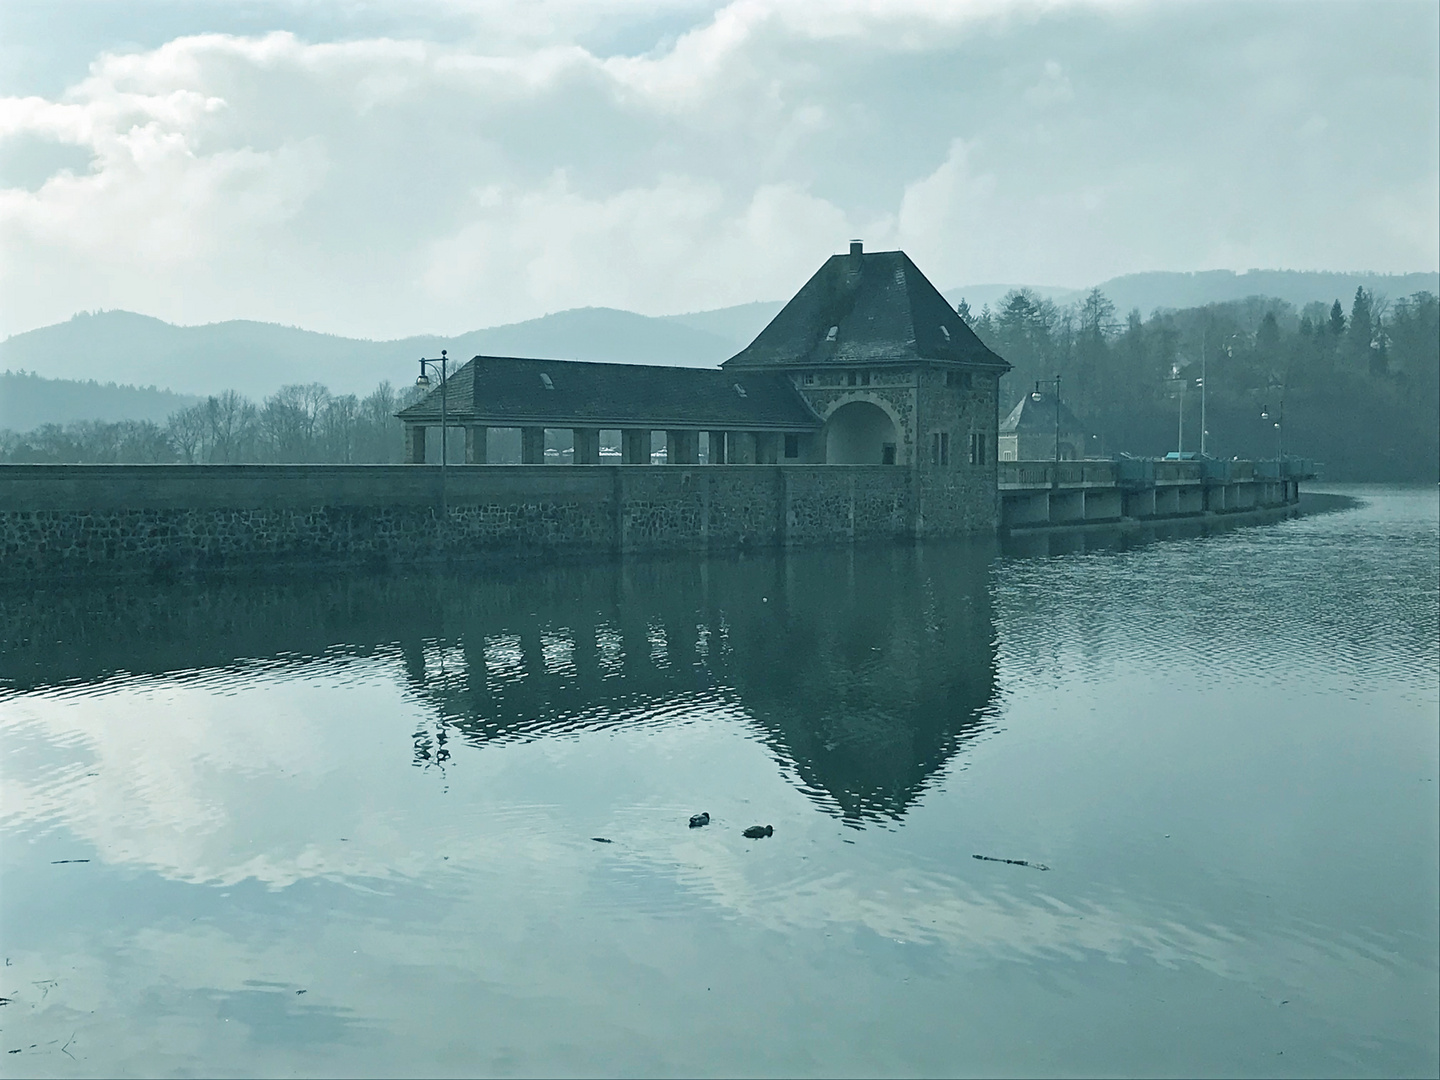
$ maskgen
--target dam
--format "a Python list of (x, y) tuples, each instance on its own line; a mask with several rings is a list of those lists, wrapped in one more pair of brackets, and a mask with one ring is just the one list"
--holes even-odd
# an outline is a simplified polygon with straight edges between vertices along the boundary
[(0, 473), (0, 579), (15, 581), (186, 574), (319, 567), (385, 567), (488, 560), (594, 559), (639, 554), (765, 549), (861, 543), (904, 543), (996, 533), (1078, 529), (1170, 520), (1243, 520), (1291, 513), (1314, 466), (1305, 461), (1120, 460), (991, 463), (989, 495), (977, 482), (967, 498), (958, 500), (927, 471), (900, 466), (774, 465), (465, 465), (6, 465)]

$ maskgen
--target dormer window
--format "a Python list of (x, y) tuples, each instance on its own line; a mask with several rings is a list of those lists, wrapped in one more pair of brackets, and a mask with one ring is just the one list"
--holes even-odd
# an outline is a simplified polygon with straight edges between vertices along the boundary
[(838, 336), (838, 325), (832, 325), (828, 330), (825, 341), (834, 343), (836, 341)]
[(733, 387), (737, 395), (741, 398), (747, 398), (748, 396), (744, 388), (738, 383), (734, 383)]
[(554, 391), (554, 386), (553, 381), (549, 375), (545, 373), (540, 373), (540, 379), (544, 387), (548, 391)]
[(947, 342), (951, 342), (951, 335), (948, 327), (941, 325), (940, 328), (942, 334)]

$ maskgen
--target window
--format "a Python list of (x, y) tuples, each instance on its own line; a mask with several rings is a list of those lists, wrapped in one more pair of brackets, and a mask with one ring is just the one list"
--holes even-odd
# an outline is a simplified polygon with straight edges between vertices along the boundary
[(857, 385), (858, 376), (856, 372), (852, 371), (847, 373), (847, 385), (852, 387)]
[(826, 342), (836, 342), (838, 335), (838, 325), (832, 325), (828, 330), (826, 337)]
[(986, 463), (987, 434), (981, 432), (973, 432), (970, 436), (970, 464), (983, 467)]
[(813, 373), (804, 373), (801, 377), (802, 385), (814, 385), (815, 377)]
[(743, 386), (736, 382), (732, 387), (740, 398), (747, 398), (748, 396), (746, 391)]
[(540, 373), (540, 379), (544, 388), (548, 391), (554, 391), (554, 385), (550, 376), (546, 373)]
[(959, 387), (963, 389), (971, 389), (973, 381), (972, 374), (968, 372), (959, 372), (951, 371), (946, 373), (946, 385), (950, 387)]
[(871, 372), (862, 372), (860, 378), (860, 384), (863, 386), (869, 386), (871, 383)]
[(882, 464), (887, 465), (892, 465), (896, 464), (896, 443), (884, 443), (882, 446)]
[(949, 432), (936, 432), (932, 433), (931, 462), (932, 466), (949, 466)]
[(799, 457), (799, 437), (795, 434), (786, 434), (784, 438), (784, 457), (791, 460)]

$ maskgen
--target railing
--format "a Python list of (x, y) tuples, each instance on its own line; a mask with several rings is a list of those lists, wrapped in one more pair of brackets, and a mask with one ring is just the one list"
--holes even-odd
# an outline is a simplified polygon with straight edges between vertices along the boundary
[(1088, 461), (1036, 462), (1032, 461), (998, 461), (998, 482), (1002, 487), (1101, 486), (1114, 486), (1118, 479), (1117, 462), (1108, 460)]
[(998, 461), (998, 483), (1003, 489), (1028, 488), (1118, 486), (1137, 487), (1198, 485), (1206, 482), (1226, 484), (1268, 480), (1313, 478), (1317, 472), (1316, 464), (1308, 459), (1228, 460), (1198, 457), (1190, 460), (1173, 460), (1150, 458), (1119, 458), (1114, 460), (1054, 461)]

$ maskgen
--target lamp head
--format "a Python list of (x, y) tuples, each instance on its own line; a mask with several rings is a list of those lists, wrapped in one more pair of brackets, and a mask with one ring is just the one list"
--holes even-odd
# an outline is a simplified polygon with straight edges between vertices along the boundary
[(1032, 392), (1031, 397), (1032, 401), (1039, 402), (1042, 400), (1042, 395), (1038, 388)]

